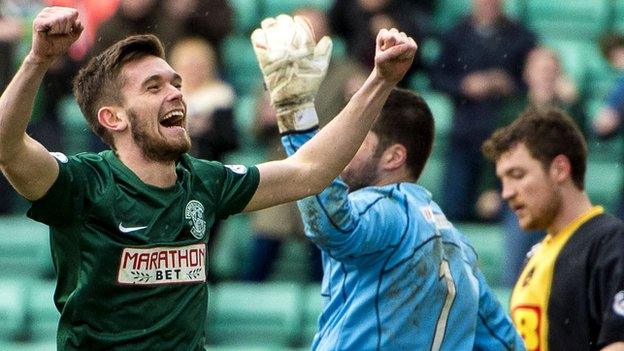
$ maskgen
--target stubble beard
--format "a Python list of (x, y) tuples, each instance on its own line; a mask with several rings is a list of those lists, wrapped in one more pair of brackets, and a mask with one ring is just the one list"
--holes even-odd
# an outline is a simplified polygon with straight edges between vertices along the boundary
[(351, 193), (362, 188), (374, 185), (379, 178), (379, 174), (377, 168), (379, 157), (374, 157), (366, 161), (359, 169), (348, 168), (340, 175), (344, 181), (348, 186)]
[(130, 109), (128, 111), (129, 120), (132, 125), (132, 135), (135, 142), (141, 150), (145, 158), (151, 161), (162, 163), (174, 162), (178, 160), (181, 155), (189, 151), (191, 146), (191, 142), (187, 133), (185, 133), (183, 138), (179, 138), (174, 141), (170, 141), (159, 135), (152, 135), (146, 130), (145, 125), (139, 121), (138, 115), (134, 110)]
[(544, 208), (540, 209), (540, 213), (536, 216), (529, 222), (526, 225), (523, 229), (532, 231), (537, 230), (546, 230), (553, 222), (555, 218), (560, 211), (562, 206), (562, 197), (560, 193), (553, 189), (550, 196), (548, 196), (549, 200), (545, 202)]

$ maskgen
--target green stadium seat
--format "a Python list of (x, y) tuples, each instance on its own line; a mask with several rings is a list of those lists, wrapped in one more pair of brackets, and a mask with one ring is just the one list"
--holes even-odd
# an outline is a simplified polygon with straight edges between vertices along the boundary
[(441, 196), (442, 191), (442, 187), (444, 167), (444, 163), (442, 158), (434, 157), (430, 157), (426, 164), (422, 174), (418, 180), (418, 184), (424, 187), (433, 194), (434, 201), (439, 201), (438, 197)]
[(216, 240), (211, 261), (211, 273), (221, 279), (236, 279), (241, 277), (244, 271), (245, 264), (248, 260), (251, 246), (252, 234), (249, 221), (249, 215), (245, 214), (238, 214), (230, 217), (222, 223), (222, 226)]
[(552, 38), (585, 39), (595, 39), (608, 28), (609, 22), (609, 4), (608, 0), (569, 0), (563, 1), (541, 0), (526, 0), (526, 19), (529, 27), (535, 30), (542, 39)]
[(313, 339), (318, 329), (318, 319), (323, 309), (322, 303), (321, 288), (320, 284), (313, 283), (304, 287), (303, 293), (304, 299), (303, 304), (304, 308), (303, 315), (303, 321), (302, 344), (305, 345), (311, 345)]
[(276, 16), (280, 14), (291, 14), (299, 8), (305, 7), (309, 7), (318, 8), (325, 11), (329, 10), (332, 4), (332, 0), (264, 0), (264, 17), (272, 17)]
[(42, 342), (14, 342), (0, 343), (0, 350), (5, 351), (57, 351), (57, 346), (56, 341), (46, 341)]
[(60, 314), (57, 310), (54, 304), (53, 298), (55, 287), (55, 282), (38, 281), (31, 284), (29, 288), (28, 300), (26, 305), (29, 324), (30, 335), (33, 341), (40, 342), (51, 342), (56, 339), (56, 336)]
[(3, 278), (0, 281), (0, 322), (0, 340), (5, 341), (9, 341), (17, 339), (24, 336), (24, 328), (26, 320), (26, 316), (25, 303), (24, 299), (26, 295), (26, 286), (24, 282), (17, 280)]
[(224, 41), (222, 47), (222, 61), (224, 65), (224, 70), (226, 75), (230, 80), (239, 96), (254, 93), (257, 88), (262, 83), (262, 75), (255, 57), (249, 36), (237, 35), (230, 35)]
[(16, 215), (14, 216), (0, 216), (0, 269), (3, 273), (3, 277), (43, 277), (48, 276), (53, 269), (50, 252), (48, 227), (42, 224), (29, 219), (22, 215)]
[(252, 30), (260, 25), (260, 21), (262, 20), (261, 1), (255, 0), (230, 0), (229, 2), (232, 7), (235, 27), (235, 32), (240, 35), (245, 36), (251, 34)]
[(271, 281), (305, 283), (311, 280), (309, 272), (310, 268), (310, 245), (306, 238), (301, 240), (288, 240), (282, 243), (279, 255), (275, 263), (273, 272), (268, 279)]
[(212, 345), (236, 345), (272, 347), (286, 347), (295, 342), (297, 337), (300, 333), (300, 323), (301, 311), (300, 300), (301, 288), (298, 284), (286, 283), (265, 283), (261, 284), (239, 283), (221, 283), (215, 287), (209, 301), (207, 332), (207, 342)]
[(67, 154), (74, 154), (85, 151), (85, 145), (89, 145), (89, 139), (92, 133), (76, 101), (73, 97), (69, 97), (61, 101), (59, 109), (60, 109), (59, 113), (63, 127), (64, 135), (64, 146)]
[(590, 158), (587, 166), (586, 179), (585, 183), (586, 191), (592, 202), (597, 205), (603, 205), (607, 211), (615, 210), (616, 202), (621, 195), (623, 179), (621, 162), (617, 161), (597, 161)]
[[(434, 15), (434, 23), (435, 27), (442, 31), (446, 30), (454, 26), (461, 18), (470, 14), (472, 7), (472, 0), (440, 0), (437, 3)], [(522, 19), (524, 10), (522, 5), (524, 0), (506, 0), (504, 3), (504, 10), (505, 14), (512, 18), (518, 19), (518, 20)]]
[(478, 255), (479, 266), (490, 286), (498, 286), (501, 282), (501, 273), (503, 265), (504, 243), (504, 232), (500, 225), (496, 224), (464, 223), (456, 223), (456, 227), (467, 236)]
[(624, 1), (618, 0), (612, 1), (613, 7), (613, 11), (612, 16), (613, 22), (612, 31), (620, 33), (624, 33)]

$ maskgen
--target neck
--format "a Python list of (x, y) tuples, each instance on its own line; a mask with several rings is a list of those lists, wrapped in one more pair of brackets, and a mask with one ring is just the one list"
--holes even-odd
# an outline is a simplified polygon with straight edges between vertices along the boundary
[(548, 227), (546, 231), (552, 235), (555, 235), (577, 218), (591, 209), (592, 205), (587, 195), (584, 191), (575, 188), (563, 192), (562, 199), (561, 208), (551, 224)]
[(173, 186), (177, 179), (175, 167), (175, 162), (157, 162), (146, 159), (144, 155), (140, 152), (119, 152), (117, 153), (121, 162), (133, 172), (137, 175), (138, 178), (146, 184), (162, 188), (168, 188)]

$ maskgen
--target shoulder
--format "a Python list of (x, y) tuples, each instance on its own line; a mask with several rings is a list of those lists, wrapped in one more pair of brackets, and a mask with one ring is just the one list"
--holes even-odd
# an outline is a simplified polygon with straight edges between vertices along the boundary
[(616, 256), (620, 256), (624, 255), (622, 248), (624, 245), (624, 222), (610, 214), (605, 213), (594, 217), (578, 228), (574, 235), (574, 241), (588, 247), (590, 254), (597, 258), (611, 256), (606, 254), (608, 252), (613, 252)]

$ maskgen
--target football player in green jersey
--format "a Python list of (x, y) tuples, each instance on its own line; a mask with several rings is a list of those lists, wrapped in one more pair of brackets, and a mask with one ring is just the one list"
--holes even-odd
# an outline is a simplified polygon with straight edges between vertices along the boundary
[[(16, 190), (33, 204), (27, 215), (50, 226), (52, 254), (58, 277), (54, 300), (61, 314), (57, 342), (61, 350), (203, 350), (207, 302), (206, 271), (206, 251), (207, 233), (214, 220), (242, 211), (256, 210), (318, 193), (338, 175), (356, 152), (390, 92), (411, 65), (416, 49), (415, 41), (396, 30), (381, 30), (377, 38), (375, 66), (368, 79), (341, 113), (295, 154), (287, 159), (253, 166), (225, 166), (217, 162), (196, 159), (187, 154), (190, 144), (186, 128), (186, 107), (180, 90), (181, 78), (164, 59), (162, 46), (156, 37), (149, 35), (133, 36), (118, 42), (90, 61), (77, 76), (73, 89), (82, 111), (93, 130), (110, 146), (111, 150), (67, 156), (50, 152), (25, 133), (36, 93), (48, 68), (80, 35), (83, 29), (75, 9), (54, 7), (42, 10), (34, 20), (32, 47), (12, 81), (0, 98), (0, 168)], [(316, 44), (309, 26), (302, 19), (281, 16), (262, 22), (263, 31), (251, 38), (282, 126), (288, 125), (290, 130), (305, 130), (316, 126), (313, 98), (325, 73), (331, 50), (331, 41), (326, 37)]]

